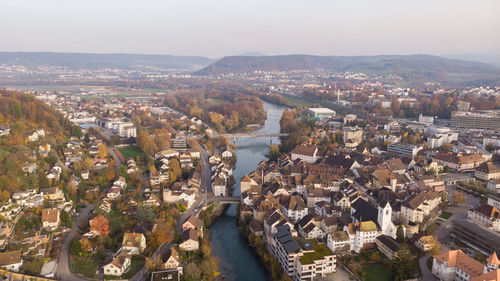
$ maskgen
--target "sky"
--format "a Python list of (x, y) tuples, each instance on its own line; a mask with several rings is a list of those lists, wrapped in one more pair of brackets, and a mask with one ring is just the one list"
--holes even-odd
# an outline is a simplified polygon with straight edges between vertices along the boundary
[(301, 0), (134, 0), (0, 0), (0, 51), (32, 51), (193, 55), (206, 56), (214, 58), (251, 52), (258, 52), (268, 55), (291, 54), (340, 55), (424, 54), (500, 53), (500, 0)]

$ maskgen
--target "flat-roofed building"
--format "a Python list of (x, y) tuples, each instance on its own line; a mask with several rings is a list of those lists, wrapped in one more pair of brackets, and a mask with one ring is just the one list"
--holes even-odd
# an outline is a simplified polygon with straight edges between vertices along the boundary
[(471, 129), (494, 130), (500, 130), (500, 110), (492, 110), (490, 111), (484, 111), (466, 112), (462, 111), (452, 112), (451, 121), (451, 127), (461, 129)]

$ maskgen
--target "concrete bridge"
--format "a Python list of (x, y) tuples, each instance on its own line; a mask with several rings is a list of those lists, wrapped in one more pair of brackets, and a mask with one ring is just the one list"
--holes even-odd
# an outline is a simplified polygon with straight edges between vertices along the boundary
[(239, 204), (241, 201), (241, 197), (239, 196), (225, 196), (227, 197), (219, 196), (213, 196), (208, 199), (208, 204), (212, 203), (231, 204)]

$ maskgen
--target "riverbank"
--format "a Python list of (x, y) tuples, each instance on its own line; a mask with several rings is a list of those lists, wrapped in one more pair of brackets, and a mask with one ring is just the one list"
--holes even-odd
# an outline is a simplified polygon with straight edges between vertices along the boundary
[[(219, 258), (219, 270), (226, 280), (250, 281), (261, 280), (267, 280), (270, 278), (260, 260), (254, 249), (240, 233), (237, 226), (237, 211), (236, 206), (232, 205), (214, 222), (210, 229), (212, 246), (212, 255)], [(269, 148), (269, 144), (276, 144), (280, 142), (279, 138), (275, 137), (260, 137), (256, 138), (240, 138), (236, 139), (236, 148), (234, 151), (237, 160), (233, 175), (236, 182), (234, 186), (233, 196), (240, 196), (240, 181), (243, 176), (255, 170), (260, 162), (267, 160), (266, 156)], [(279, 133), (281, 116), (286, 107), (264, 102), (264, 107), (267, 113), (267, 118), (262, 127), (254, 132), (261, 133)]]

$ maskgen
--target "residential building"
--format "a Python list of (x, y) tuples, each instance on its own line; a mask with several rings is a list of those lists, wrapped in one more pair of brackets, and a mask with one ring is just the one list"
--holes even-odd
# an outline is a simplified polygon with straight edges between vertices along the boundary
[(468, 218), (471, 222), (482, 225), (488, 228), (491, 228), (496, 231), (500, 231), (500, 211), (496, 208), (490, 205), (486, 204), (482, 204), (476, 208), (468, 211)]
[[(460, 250), (454, 250), (442, 253), (433, 257), (432, 272), (439, 280), (446, 281), (450, 281), (454, 280), (461, 281), (465, 280), (476, 281), (496, 281), (500, 280), (500, 273), (498, 269), (496, 270), (482, 264), (471, 257), (468, 256)], [(496, 254), (490, 256), (489, 261), (498, 262), (498, 258), (494, 261)], [(490, 266), (495, 265), (489, 264)]]
[(41, 218), (43, 228), (50, 231), (54, 230), (58, 227), (60, 220), (60, 214), (59, 209), (54, 208), (52, 209), (43, 209), (42, 214), (42, 220)]
[(415, 243), (415, 244), (421, 251), (426, 252), (432, 250), (436, 245), (436, 240), (433, 236), (429, 235), (427, 235), (419, 238)]
[(189, 230), (184, 231), (181, 236), (181, 242), (178, 247), (182, 250), (187, 251), (193, 251), (198, 250), (199, 246), (198, 236), (197, 234), (197, 230), (193, 229), (189, 229)]
[(475, 177), (482, 180), (487, 181), (488, 181), (492, 179), (500, 179), (500, 167), (497, 166), (492, 163), (486, 162), (485, 162), (481, 164), (475, 169)]
[(0, 253), (0, 267), (4, 268), (9, 271), (18, 272), (23, 264), (23, 260), (21, 254), (21, 250), (16, 250), (14, 251), (4, 252)]
[(347, 148), (356, 148), (362, 142), (363, 138), (363, 129), (355, 127), (344, 127), (343, 132), (343, 136), (344, 146)]
[(363, 222), (351, 223), (345, 226), (344, 227), (344, 232), (346, 232), (349, 237), (351, 250), (357, 252), (355, 253), (360, 253), (361, 249), (369, 244), (375, 245), (376, 238), (380, 235), (380, 231), (377, 226), (373, 221), (365, 221)]
[(119, 277), (120, 276), (127, 272), (130, 268), (131, 264), (131, 255), (124, 251), (121, 251), (111, 262), (103, 266), (104, 275), (108, 275), (115, 276)]
[(145, 250), (146, 246), (146, 239), (143, 233), (134, 233), (126, 232), (128, 233), (124, 233), (123, 237), (122, 246), (122, 250), (127, 252), (128, 254), (133, 255), (137, 255), (141, 253)]

